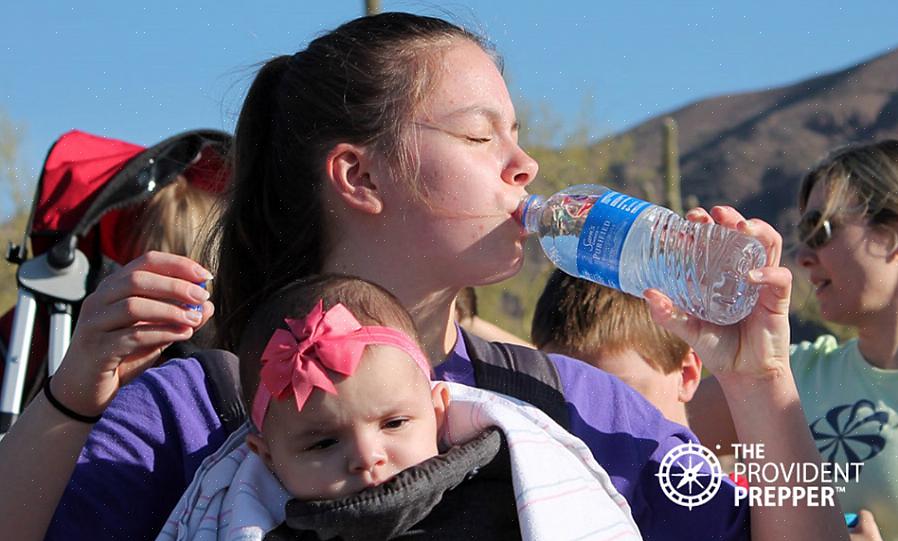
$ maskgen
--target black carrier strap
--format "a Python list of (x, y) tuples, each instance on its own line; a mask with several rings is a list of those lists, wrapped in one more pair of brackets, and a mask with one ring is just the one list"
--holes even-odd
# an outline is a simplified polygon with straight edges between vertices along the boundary
[[(475, 380), (480, 388), (505, 394), (525, 401), (539, 408), (565, 429), (570, 429), (570, 416), (561, 381), (554, 364), (543, 352), (522, 346), (486, 341), (462, 330), (462, 334), (474, 371)], [(197, 359), (204, 371), (206, 385), (211, 402), (223, 426), (229, 434), (238, 428), (245, 420), (246, 413), (241, 396), (239, 377), (239, 361), (235, 355), (223, 350), (206, 349), (190, 352), (190, 356)]]
[(241, 390), (239, 380), (239, 362), (237, 356), (227, 351), (215, 349), (207, 349), (193, 352), (191, 356), (199, 362), (205, 374), (205, 382), (211, 402), (224, 428), (229, 434), (241, 426), (245, 420), (245, 410), (241, 396)]
[(570, 415), (559, 375), (554, 364), (545, 353), (531, 348), (496, 342), (488, 342), (463, 330), (462, 334), (474, 371), (475, 380), (478, 387), (508, 395), (527, 402), (537, 407), (566, 429), (570, 430)]

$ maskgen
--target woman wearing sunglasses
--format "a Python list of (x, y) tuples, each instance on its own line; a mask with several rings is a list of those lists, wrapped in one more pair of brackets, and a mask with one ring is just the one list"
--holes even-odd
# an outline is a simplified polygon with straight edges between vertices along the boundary
[[(856, 328), (857, 338), (840, 343), (831, 334), (793, 346), (790, 361), (809, 426), (824, 462), (863, 464), (847, 483), (838, 483), (837, 494), (844, 512), (858, 514), (860, 519), (854, 530), (858, 539), (880, 539), (876, 531), (877, 523), (884, 540), (898, 540), (898, 427), (898, 140), (885, 140), (878, 143), (848, 146), (834, 150), (805, 176), (801, 184), (798, 204), (802, 214), (797, 228), (800, 242), (796, 262), (808, 273), (822, 315), (827, 321)], [(726, 403), (715, 381), (705, 381), (692, 404), (690, 421), (701, 441), (708, 446), (736, 441), (729, 413), (721, 406)]]

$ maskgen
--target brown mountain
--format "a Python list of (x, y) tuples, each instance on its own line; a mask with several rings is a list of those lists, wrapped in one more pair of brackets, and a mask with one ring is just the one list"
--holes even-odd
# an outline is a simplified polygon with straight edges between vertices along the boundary
[[(829, 150), (846, 143), (898, 136), (898, 48), (850, 68), (778, 88), (710, 98), (647, 121), (627, 131), (595, 144), (584, 153), (571, 149), (529, 149), (540, 159), (543, 188), (533, 187), (538, 191), (552, 191), (576, 178), (581, 182), (606, 181), (634, 195), (662, 194), (662, 123), (667, 115), (678, 121), (682, 194), (697, 196), (700, 205), (731, 204), (750, 216), (761, 217), (777, 227), (789, 242), (797, 213), (795, 206), (797, 187), (804, 173)], [(534, 243), (530, 243), (524, 271), (512, 280), (478, 290), (483, 316), (522, 336), (528, 336), (533, 307), (551, 266)], [(812, 338), (822, 332), (813, 296), (807, 283), (797, 272), (792, 304), (794, 341)], [(592, 164), (589, 157), (600, 157)], [(654, 185), (647, 191), (646, 183)]]
[(749, 215), (764, 218), (785, 232), (790, 229), (798, 184), (804, 172), (831, 148), (851, 142), (898, 136), (898, 53), (897, 49), (852, 67), (782, 87), (762, 91), (716, 97), (694, 103), (671, 113), (645, 122), (614, 138), (629, 137), (633, 149), (630, 160), (614, 169), (615, 178), (635, 192), (640, 191), (634, 179), (654, 178), (660, 194), (662, 125), (663, 116), (672, 116), (678, 122), (681, 161), (682, 193), (695, 195), (703, 206), (724, 203), (732, 204)]

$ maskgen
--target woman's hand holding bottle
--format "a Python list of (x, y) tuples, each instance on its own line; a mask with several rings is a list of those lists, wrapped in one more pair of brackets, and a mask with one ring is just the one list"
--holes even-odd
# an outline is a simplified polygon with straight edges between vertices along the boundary
[(788, 371), (790, 334), (788, 316), (792, 277), (789, 269), (779, 266), (782, 249), (782, 237), (767, 223), (757, 219), (747, 220), (732, 207), (713, 207), (710, 214), (702, 209), (692, 209), (686, 216), (690, 221), (707, 223), (714, 222), (755, 238), (764, 246), (767, 254), (767, 266), (749, 272), (749, 280), (761, 286), (758, 301), (751, 313), (736, 325), (718, 326), (691, 316), (675, 308), (668, 297), (657, 290), (646, 290), (645, 295), (656, 322), (681, 337), (693, 347), (702, 359), (704, 364), (723, 384), (731, 378), (758, 380), (777, 377)]

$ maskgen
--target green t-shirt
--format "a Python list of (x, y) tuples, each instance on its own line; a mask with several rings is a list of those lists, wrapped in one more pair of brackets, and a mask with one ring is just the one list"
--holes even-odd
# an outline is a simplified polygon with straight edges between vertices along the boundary
[(858, 482), (834, 483), (846, 487), (843, 493), (837, 487), (837, 496), (844, 512), (856, 512), (862, 508), (872, 511), (885, 541), (898, 541), (898, 370), (885, 370), (874, 367), (864, 360), (858, 348), (857, 340), (850, 340), (840, 346), (834, 336), (823, 335), (814, 342), (804, 342), (793, 346), (790, 362), (805, 414), (819, 452), (827, 462), (863, 462)]

